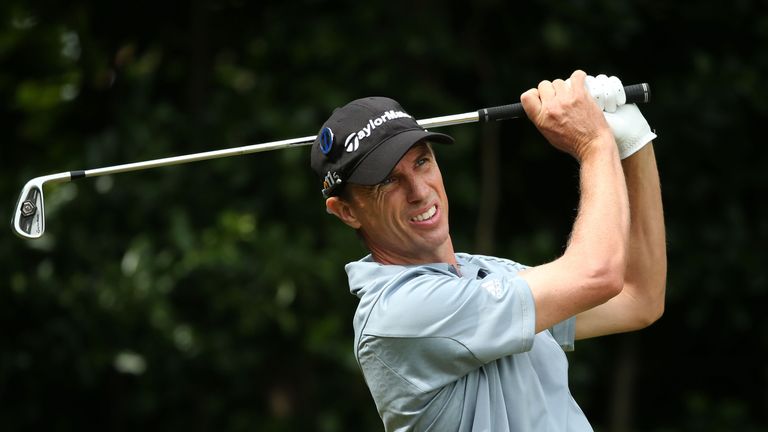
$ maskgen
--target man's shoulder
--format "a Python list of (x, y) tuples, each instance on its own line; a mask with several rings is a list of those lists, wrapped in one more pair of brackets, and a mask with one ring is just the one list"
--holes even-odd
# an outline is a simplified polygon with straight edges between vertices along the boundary
[(506, 258), (503, 258), (494, 256), (475, 254), (470, 254), (461, 252), (456, 253), (456, 257), (469, 263), (477, 265), (491, 271), (501, 270), (517, 272), (529, 267), (525, 265)]
[(364, 333), (390, 337), (398, 336), (411, 337), (417, 334), (423, 329), (445, 317), (450, 312), (446, 310), (452, 302), (451, 298), (462, 295), (462, 291), (450, 288), (452, 283), (460, 283), (460, 278), (450, 271), (448, 264), (401, 265), (382, 264), (369, 261), (359, 261), (346, 265), (351, 293), (359, 298), (354, 320), (356, 339), (359, 344)]
[[(389, 285), (394, 281), (401, 281), (422, 275), (448, 276), (455, 275), (452, 266), (446, 263), (432, 263), (416, 265), (403, 265), (381, 264), (372, 259), (371, 254), (359, 260), (348, 263), (345, 267), (348, 276), (351, 291), (355, 292), (366, 286), (376, 286)], [(491, 272), (509, 272), (516, 273), (528, 267), (509, 259), (493, 256), (459, 252), (455, 254), (458, 264), (471, 264), (485, 269)]]
[(382, 264), (371, 259), (370, 255), (360, 260), (348, 263), (345, 267), (349, 280), (350, 290), (353, 294), (360, 296), (378, 291), (383, 288), (395, 288), (421, 276), (429, 275), (440, 276), (451, 276), (451, 266), (444, 263), (437, 263), (417, 265), (402, 265)]

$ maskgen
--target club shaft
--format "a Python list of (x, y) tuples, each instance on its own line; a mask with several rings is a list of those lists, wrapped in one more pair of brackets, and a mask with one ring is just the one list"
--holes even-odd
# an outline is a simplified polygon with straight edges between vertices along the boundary
[[(309, 145), (314, 142), (317, 136), (307, 136), (301, 138), (297, 138), (198, 153), (164, 158), (100, 168), (69, 172), (70, 180), (81, 178), (128, 172), (182, 164), (198, 161), (241, 155)], [(520, 103), (487, 108), (465, 113), (418, 120), (418, 124), (425, 128), (434, 128), (481, 121), (492, 121), (524, 117), (525, 113)], [(650, 89), (647, 83), (641, 83), (624, 87), (627, 98), (627, 103), (645, 103), (650, 101)]]
[[(70, 181), (79, 178), (92, 177), (136, 171), (183, 164), (198, 161), (227, 157), (311, 145), (317, 136), (304, 137), (225, 149), (157, 159), (145, 161), (79, 171), (70, 172)], [(423, 128), (440, 127), (479, 121), (478, 111), (461, 114), (437, 117), (417, 121)]]
[[(317, 136), (307, 136), (307, 137), (276, 141), (272, 142), (171, 157), (80, 171), (69, 172), (71, 180), (81, 178), (128, 172), (182, 164), (192, 162), (261, 152), (309, 145), (314, 142)], [(418, 120), (418, 124), (425, 128), (434, 128), (481, 121), (494, 121), (524, 117), (525, 113), (521, 103), (486, 108), (465, 113)], [(646, 103), (650, 101), (650, 88), (647, 83), (624, 86), (627, 103)]]
[(135, 171), (183, 164), (198, 161), (214, 159), (260, 152), (302, 146), (310, 144), (314, 141), (315, 135), (306, 137), (276, 141), (272, 142), (225, 149), (164, 158), (100, 168), (71, 172), (72, 179), (83, 177), (91, 177)]

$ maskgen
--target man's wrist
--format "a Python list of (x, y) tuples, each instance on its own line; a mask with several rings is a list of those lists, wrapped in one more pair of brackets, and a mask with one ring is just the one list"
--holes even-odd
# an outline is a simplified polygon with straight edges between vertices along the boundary
[(641, 149), (658, 136), (648, 129), (644, 134), (630, 140), (626, 140), (622, 142), (617, 142), (620, 159), (623, 160), (631, 156)]
[(599, 135), (591, 141), (588, 145), (584, 146), (584, 150), (580, 156), (579, 160), (583, 162), (593, 157), (611, 156), (618, 157), (619, 153), (619, 148), (610, 130)]

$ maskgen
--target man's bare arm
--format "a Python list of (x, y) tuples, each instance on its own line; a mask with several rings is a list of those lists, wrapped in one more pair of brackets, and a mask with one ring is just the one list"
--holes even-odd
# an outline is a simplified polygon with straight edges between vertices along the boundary
[(665, 229), (659, 178), (652, 144), (649, 144), (622, 162), (627, 182), (631, 217), (628, 260), (622, 292), (607, 302), (578, 315), (576, 321), (576, 338), (580, 339), (615, 333), (630, 331), (646, 327), (658, 319), (663, 313), (667, 271)]
[(580, 182), (580, 206), (569, 243), (563, 256), (552, 262), (525, 270), (519, 274), (531, 286), (536, 310), (536, 333), (561, 321), (602, 304), (617, 295), (622, 288), (628, 253), (629, 207), (625, 180), (614, 139), (600, 109), (584, 88), (584, 72), (578, 71), (571, 76), (572, 87), (557, 79), (554, 83), (545, 82), (522, 95), (521, 100), (528, 116), (552, 145), (573, 155), (581, 163)]

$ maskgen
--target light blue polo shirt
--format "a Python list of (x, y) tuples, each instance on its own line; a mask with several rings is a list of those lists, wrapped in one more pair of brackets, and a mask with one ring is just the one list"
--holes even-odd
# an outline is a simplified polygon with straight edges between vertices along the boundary
[(571, 395), (568, 386), (568, 363), (562, 347), (572, 349), (575, 331), (573, 318), (535, 335), (535, 309), (532, 293), (526, 281), (516, 275), (524, 266), (505, 259), (458, 253), (459, 274), (446, 263), (409, 266), (385, 265), (374, 262), (370, 255), (346, 266), (351, 290), (360, 300), (354, 319), (355, 354), (387, 431), (580, 431), (592, 431), (591, 426)]

